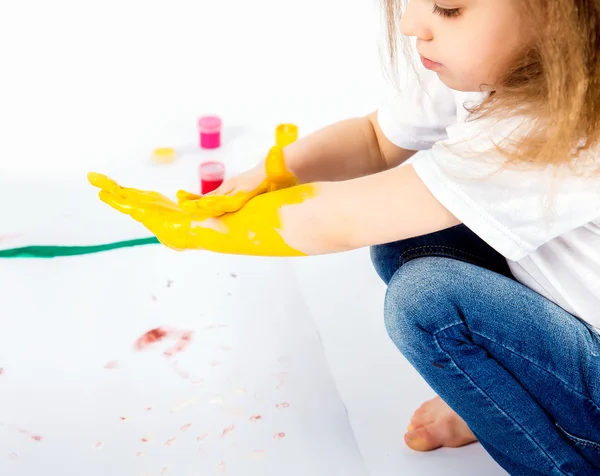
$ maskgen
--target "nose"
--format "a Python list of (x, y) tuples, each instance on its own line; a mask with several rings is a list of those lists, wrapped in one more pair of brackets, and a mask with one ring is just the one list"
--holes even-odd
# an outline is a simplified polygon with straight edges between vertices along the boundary
[(408, 36), (413, 36), (422, 41), (429, 41), (433, 39), (432, 31), (428, 24), (428, 18), (430, 18), (428, 8), (423, 0), (410, 0), (405, 10), (402, 15), (400, 23), (400, 30), (403, 35)]

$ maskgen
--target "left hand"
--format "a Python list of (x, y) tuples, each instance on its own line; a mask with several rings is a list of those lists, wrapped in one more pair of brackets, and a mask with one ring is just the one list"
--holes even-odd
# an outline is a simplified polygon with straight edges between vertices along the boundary
[(210, 228), (211, 210), (196, 210), (191, 212), (182, 209), (179, 205), (158, 192), (150, 191), (144, 191), (122, 187), (113, 180), (104, 175), (96, 173), (88, 173), (88, 179), (92, 185), (100, 188), (99, 197), (102, 201), (119, 211), (130, 216), (135, 220), (141, 223), (158, 238), (160, 242), (172, 249), (181, 250), (197, 248), (197, 244), (191, 239), (193, 234), (191, 230), (192, 226), (197, 227), (202, 222), (206, 222), (207, 227)]

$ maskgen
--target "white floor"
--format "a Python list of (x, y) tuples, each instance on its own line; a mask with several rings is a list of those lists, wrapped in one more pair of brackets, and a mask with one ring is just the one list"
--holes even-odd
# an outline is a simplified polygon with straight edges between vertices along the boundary
[[(413, 411), (433, 393), (388, 340), (381, 318), (385, 288), (370, 265), (368, 250), (329, 256), (286, 260), (227, 256), (198, 252), (179, 253), (154, 245), (71, 258), (0, 261), (0, 287), (3, 291), (0, 342), (0, 474), (34, 476), (48, 472), (65, 475), (92, 475), (169, 474), (186, 476), (199, 474), (274, 475), (505, 475), (478, 444), (423, 454), (409, 450), (401, 438)], [(91, 244), (148, 235), (143, 228), (128, 225), (130, 220), (102, 205), (84, 180), (42, 181), (35, 179), (1, 179), (0, 198), (5, 204), (25, 188), (37, 190), (44, 202), (31, 195), (3, 217), (5, 239), (0, 247), (30, 244)], [(194, 332), (189, 346), (169, 359), (162, 354), (177, 341), (159, 342), (144, 352), (136, 352), (133, 345), (144, 332), (161, 327)], [(135, 173), (141, 183), (154, 183), (158, 189), (171, 189), (166, 169), (148, 167)], [(24, 219), (36, 210), (45, 218), (24, 228)], [(186, 173), (186, 163), (167, 169), (174, 175)]]

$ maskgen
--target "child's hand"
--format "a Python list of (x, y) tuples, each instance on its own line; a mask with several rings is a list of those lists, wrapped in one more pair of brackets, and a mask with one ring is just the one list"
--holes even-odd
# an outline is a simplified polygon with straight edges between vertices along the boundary
[(178, 203), (185, 211), (201, 211), (210, 216), (215, 217), (234, 212), (240, 209), (251, 199), (261, 194), (286, 188), (297, 185), (297, 178), (286, 168), (282, 148), (274, 147), (270, 150), (263, 167), (257, 167), (249, 170), (240, 175), (227, 180), (216, 190), (208, 194), (201, 196), (181, 190), (177, 193)]

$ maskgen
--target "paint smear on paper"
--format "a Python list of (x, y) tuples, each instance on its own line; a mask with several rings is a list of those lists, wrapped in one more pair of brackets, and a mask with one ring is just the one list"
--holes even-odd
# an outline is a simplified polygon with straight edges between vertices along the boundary
[(183, 432), (187, 431), (192, 425), (193, 424), (189, 423), (185, 425), (183, 425), (180, 429), (180, 431)]
[(43, 440), (42, 436), (35, 434), (32, 433), (27, 430), (21, 428), (17, 428), (17, 431), (20, 433), (25, 435), (29, 437), (33, 440), (38, 442)]
[(286, 402), (283, 402), (275, 405), (276, 409), (280, 410), (283, 409), (289, 408), (290, 404)]
[(177, 438), (175, 437), (171, 437), (173, 438), (168, 439), (164, 444), (165, 447), (169, 447), (173, 445), (175, 442)]
[(282, 432), (275, 434), (273, 437), (273, 439), (282, 439), (286, 437), (286, 434), (283, 432)]
[(114, 370), (112, 369), (117, 369), (119, 368), (119, 364), (118, 361), (108, 361), (104, 366), (105, 369)]
[(221, 438), (224, 438), (235, 429), (235, 425), (232, 424), (225, 428), (222, 433)]
[(255, 423), (261, 420), (262, 418), (262, 416), (260, 415), (254, 415), (249, 418), (250, 423)]
[(199, 441), (203, 441), (208, 435), (208, 433), (202, 433), (204, 434), (200, 435), (196, 438), (198, 442)]

